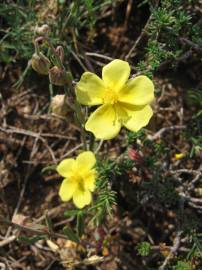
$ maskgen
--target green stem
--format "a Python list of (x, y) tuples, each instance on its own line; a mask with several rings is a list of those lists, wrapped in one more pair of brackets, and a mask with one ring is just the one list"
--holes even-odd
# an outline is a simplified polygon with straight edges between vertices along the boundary
[(90, 134), (90, 141), (89, 146), (89, 150), (94, 152), (94, 150), (95, 138), (93, 134)]
[(19, 79), (13, 86), (17, 88), (18, 89), (22, 84), (30, 69), (31, 65), (31, 60), (29, 60), (27, 65), (25, 69)]
[(40, 51), (38, 41), (35, 41), (34, 44), (35, 50), (35, 52), (38, 56), (40, 53)]
[(49, 84), (49, 88), (50, 100), (49, 109), (48, 107), (48, 112), (49, 114), (51, 110), (51, 106), (50, 106), (52, 98), (53, 98), (53, 86), (50, 82)]
[[(84, 150), (87, 150), (87, 144), (86, 137), (86, 133), (84, 128), (85, 118), (82, 111), (80, 104), (77, 102), (73, 85), (71, 81), (69, 79), (69, 83), (65, 86), (65, 98), (69, 96), (73, 98), (74, 102), (74, 104), (69, 104), (72, 109), (73, 107), (74, 113), (75, 111), (77, 121), (79, 125), (81, 132), (81, 137), (83, 144)], [(68, 90), (69, 87), (69, 92)]]
[(60, 58), (51, 42), (51, 40), (47, 37), (45, 37), (46, 42), (47, 40), (48, 45), (55, 57), (58, 65), (60, 68), (65, 69), (63, 64)]
[(83, 126), (85, 121), (81, 108), (80, 104), (75, 100), (75, 107), (74, 105), (76, 115), (81, 131), (81, 136), (84, 148), (84, 150), (87, 150), (86, 132), (85, 131), (84, 126)]
[[(86, 134), (83, 126), (85, 121), (81, 108), (80, 104), (77, 101), (75, 97), (74, 89), (71, 81), (69, 80), (68, 79), (68, 83), (65, 87), (65, 101), (68, 96), (69, 96), (73, 97), (75, 101), (73, 107), (76, 115), (77, 121), (78, 119), (79, 126), (81, 130), (81, 136), (84, 148), (84, 150), (87, 150)], [(65, 70), (64, 66), (60, 58), (51, 42), (51, 40), (47, 37), (46, 36), (46, 40), (50, 49), (54, 55), (58, 63), (58, 66), (64, 70)], [(68, 89), (69, 87), (69, 91)]]

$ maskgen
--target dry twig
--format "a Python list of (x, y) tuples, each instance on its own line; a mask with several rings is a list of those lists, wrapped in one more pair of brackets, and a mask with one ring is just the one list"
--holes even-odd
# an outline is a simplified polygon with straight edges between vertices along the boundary
[(13, 127), (9, 129), (1, 127), (0, 126), (0, 130), (6, 133), (10, 134), (14, 133), (19, 134), (25, 134), (23, 135), (34, 137), (38, 139), (43, 142), (46, 147), (48, 150), (52, 158), (54, 163), (56, 163), (56, 159), (54, 154), (52, 150), (49, 146), (46, 140), (38, 133), (27, 130), (17, 128)]
[(163, 134), (164, 133), (171, 130), (171, 131), (174, 130), (179, 130), (184, 129), (187, 127), (184, 125), (174, 125), (176, 126), (165, 127), (161, 129), (152, 136), (149, 136), (149, 140), (153, 140), (152, 141), (157, 139), (161, 137)]
[(165, 259), (163, 263), (159, 268), (159, 270), (165, 270), (167, 265), (168, 265), (169, 262), (177, 252), (180, 246), (181, 241), (181, 237), (182, 231), (178, 231), (174, 240), (174, 244), (172, 248), (171, 246), (171, 249), (168, 255)]
[(37, 229), (30, 226), (29, 227), (27, 226), (22, 225), (15, 223), (11, 221), (9, 221), (4, 218), (0, 216), (0, 222), (4, 224), (6, 224), (12, 227), (14, 227), (22, 231), (25, 231), (39, 235), (48, 235), (49, 237), (56, 238), (68, 239), (68, 237), (66, 237), (66, 236), (62, 234), (49, 231), (48, 228), (44, 227), (44, 230)]

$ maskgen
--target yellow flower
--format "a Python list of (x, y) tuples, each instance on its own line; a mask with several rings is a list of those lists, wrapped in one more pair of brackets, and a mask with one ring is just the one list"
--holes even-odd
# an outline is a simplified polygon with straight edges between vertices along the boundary
[(119, 133), (121, 126), (125, 126), (129, 130), (136, 132), (147, 125), (153, 113), (149, 104), (154, 98), (154, 86), (151, 80), (145, 76), (138, 76), (133, 79), (128, 80), (130, 73), (130, 67), (128, 63), (124, 61), (116, 59), (102, 68), (102, 79), (93, 73), (89, 72), (85, 72), (76, 86), (76, 94), (78, 102), (84, 105), (92, 106), (93, 105), (102, 105), (92, 113), (85, 125), (85, 129), (92, 132), (96, 138), (103, 139), (112, 139)]
[(68, 201), (73, 198), (73, 201), (77, 208), (82, 208), (91, 203), (92, 199), (91, 192), (93, 192), (95, 188), (96, 170), (93, 168), (96, 162), (94, 154), (90, 151), (85, 151), (80, 154), (76, 159), (69, 158), (62, 161), (60, 163), (57, 167), (57, 172), (65, 178), (63, 181), (59, 191), (60, 196), (62, 201)]
[(183, 159), (181, 158), (185, 157), (185, 153), (177, 153), (174, 155), (174, 159), (176, 160)]

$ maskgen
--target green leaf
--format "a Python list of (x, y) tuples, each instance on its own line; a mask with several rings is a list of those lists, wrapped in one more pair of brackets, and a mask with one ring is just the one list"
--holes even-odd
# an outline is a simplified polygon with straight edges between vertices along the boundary
[(149, 242), (144, 241), (142, 242), (137, 245), (137, 247), (138, 255), (142, 256), (145, 257), (143, 256), (148, 256), (150, 252), (151, 248), (151, 246)]
[(77, 234), (80, 238), (83, 234), (84, 232), (84, 224), (85, 226), (84, 221), (84, 217), (82, 213), (79, 213), (77, 216)]
[(50, 165), (52, 166), (47, 166), (43, 168), (41, 172), (43, 173), (47, 171), (54, 170), (55, 172), (57, 165)]
[(78, 237), (73, 231), (70, 227), (65, 226), (63, 229), (64, 234), (70, 239), (68, 240), (70, 240), (74, 242), (79, 243), (80, 241)]
[(80, 210), (67, 210), (64, 212), (64, 216), (67, 217), (76, 216), (81, 213), (83, 212)]
[(45, 218), (46, 224), (48, 228), (49, 233), (52, 233), (53, 231), (53, 226), (52, 221), (48, 215), (47, 213), (45, 216)]
[(191, 268), (190, 263), (183, 261), (178, 261), (177, 265), (173, 268), (176, 270), (191, 270)]
[(38, 241), (44, 239), (48, 238), (47, 237), (47, 236), (45, 233), (44, 235), (40, 235), (31, 237), (21, 236), (20, 236), (16, 239), (23, 244), (28, 245), (32, 245)]

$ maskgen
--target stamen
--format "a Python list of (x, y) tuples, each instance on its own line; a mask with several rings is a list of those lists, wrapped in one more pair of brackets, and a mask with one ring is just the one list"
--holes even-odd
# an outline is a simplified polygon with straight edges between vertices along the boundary
[(114, 104), (118, 102), (118, 94), (116, 93), (117, 92), (111, 89), (106, 89), (106, 91), (103, 101), (104, 104)]

